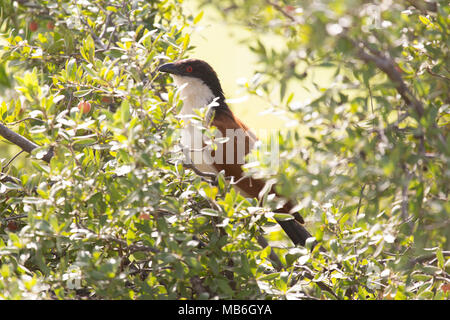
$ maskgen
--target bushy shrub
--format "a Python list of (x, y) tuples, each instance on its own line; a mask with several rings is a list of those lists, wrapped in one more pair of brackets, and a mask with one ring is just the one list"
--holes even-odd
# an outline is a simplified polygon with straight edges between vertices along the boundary
[[(382, 2), (379, 8), (380, 25), (371, 26), (371, 6), (364, 2), (344, 1), (302, 2), (302, 6), (280, 2), (261, 1), (214, 1), (230, 19), (246, 17), (256, 37), (269, 30), (285, 40), (285, 46), (269, 50), (263, 40), (250, 45), (260, 58), (261, 76), (246, 84), (250, 92), (272, 100), (275, 87), (280, 93), (274, 104), (287, 109), (303, 130), (278, 136), (281, 154), (278, 172), (262, 164), (249, 170), (278, 179), (281, 193), (300, 202), (301, 211), (320, 246), (297, 249), (286, 241), (275, 250), (283, 266), (270, 258), (270, 247), (262, 248), (257, 241), (263, 227), (274, 224), (269, 201), (263, 205), (256, 199), (245, 199), (232, 189), (221, 174), (211, 183), (184, 167), (178, 140), (180, 102), (168, 79), (156, 71), (158, 64), (189, 56), (189, 35), (202, 16), (185, 16), (178, 0), (158, 1), (2, 1), (0, 80), (4, 96), (0, 107), (2, 150), (7, 139), (27, 152), (24, 166), (15, 166), (15, 155), (3, 158), (0, 191), (0, 297), (7, 299), (186, 299), (373, 298), (448, 298), (449, 268), (448, 137), (448, 9), (443, 2), (429, 8)], [(319, 67), (333, 72), (332, 85), (317, 82), (318, 94), (307, 103), (294, 100), (292, 84)], [(271, 240), (280, 240), (282, 233), (273, 232)]]

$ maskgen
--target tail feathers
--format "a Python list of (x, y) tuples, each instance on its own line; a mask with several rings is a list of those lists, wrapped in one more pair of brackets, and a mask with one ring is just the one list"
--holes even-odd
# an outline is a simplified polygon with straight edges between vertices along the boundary
[(306, 239), (313, 236), (306, 230), (306, 228), (295, 220), (291, 220), (281, 221), (279, 220), (277, 221), (285, 232), (295, 245), (300, 245), (305, 247)]

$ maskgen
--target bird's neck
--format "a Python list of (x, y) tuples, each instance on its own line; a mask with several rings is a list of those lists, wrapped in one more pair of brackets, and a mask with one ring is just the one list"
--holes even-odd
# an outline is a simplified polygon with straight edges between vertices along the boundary
[(174, 82), (177, 87), (180, 88), (180, 97), (183, 101), (183, 106), (180, 114), (186, 115), (190, 115), (195, 114), (194, 110), (207, 106), (215, 99), (218, 104), (218, 107), (223, 108), (228, 108), (224, 100), (225, 100), (223, 93), (219, 89), (217, 92), (213, 92), (213, 90), (201, 80), (196, 78), (185, 77), (179, 76), (174, 76)]

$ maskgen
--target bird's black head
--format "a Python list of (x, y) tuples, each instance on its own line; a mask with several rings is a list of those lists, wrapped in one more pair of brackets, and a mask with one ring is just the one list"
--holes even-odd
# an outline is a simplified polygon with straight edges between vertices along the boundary
[(220, 98), (224, 98), (223, 92), (218, 78), (216, 73), (213, 69), (209, 64), (202, 60), (196, 59), (185, 59), (173, 63), (169, 63), (161, 65), (157, 71), (169, 73), (175, 75), (185, 77), (191, 77), (196, 78), (201, 80), (208, 86), (215, 96)]

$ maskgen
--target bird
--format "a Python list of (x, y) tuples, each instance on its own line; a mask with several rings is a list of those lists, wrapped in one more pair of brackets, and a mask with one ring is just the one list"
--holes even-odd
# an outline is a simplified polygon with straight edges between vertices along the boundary
[[(170, 74), (180, 93), (180, 98), (183, 102), (180, 113), (180, 117), (185, 117), (185, 122), (181, 136), (181, 142), (188, 150), (185, 154), (199, 172), (219, 173), (223, 172), (225, 176), (233, 179), (235, 188), (245, 197), (258, 198), (265, 189), (266, 180), (245, 176), (243, 166), (245, 162), (245, 157), (255, 145), (258, 140), (255, 134), (240, 120), (236, 116), (228, 106), (217, 74), (207, 62), (199, 59), (190, 58), (163, 64), (158, 67), (158, 72)], [(298, 212), (292, 212), (295, 206), (291, 199), (284, 199), (284, 205), (274, 211), (278, 213), (292, 214), (293, 219), (276, 220), (287, 235), (295, 245), (305, 246), (306, 240), (312, 236), (304, 225), (304, 220)], [(203, 107), (208, 107), (205, 117), (207, 126), (216, 128), (221, 136), (225, 138), (223, 143), (217, 145), (215, 149), (205, 146), (204, 131), (194, 122), (190, 120), (195, 114), (195, 110)], [(269, 191), (282, 198), (276, 191), (274, 184)]]

